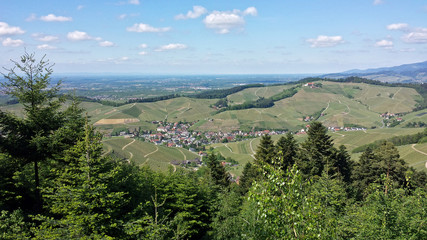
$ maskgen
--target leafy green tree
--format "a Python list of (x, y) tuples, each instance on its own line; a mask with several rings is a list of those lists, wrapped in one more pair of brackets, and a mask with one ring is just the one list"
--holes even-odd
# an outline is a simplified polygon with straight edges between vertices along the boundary
[(276, 144), (276, 149), (278, 161), (279, 168), (283, 170), (284, 170), (293, 166), (297, 157), (298, 147), (297, 143), (293, 136), (289, 131), (284, 138), (284, 135), (280, 138)]
[(269, 135), (263, 135), (260, 144), (259, 144), (255, 155), (256, 163), (261, 166), (264, 164), (274, 164), (276, 160), (276, 152), (275, 148), (274, 143)]
[(424, 189), (418, 188), (413, 194), (409, 195), (405, 194), (405, 190), (401, 189), (396, 189), (390, 188), (387, 194), (384, 193), (382, 186), (378, 186), (376, 190), (369, 195), (361, 205), (351, 205), (346, 209), (347, 213), (347, 218), (342, 218), (339, 230), (341, 238), (346, 239), (425, 239), (427, 236), (427, 226), (424, 222), (427, 217), (427, 212), (425, 209), (427, 196)]
[(240, 215), (241, 208), (242, 204), (242, 196), (238, 192), (234, 191), (227, 192), (219, 193), (219, 200), (216, 205), (217, 205), (212, 225), (213, 231), (213, 239), (223, 240), (224, 239), (241, 239), (242, 231), (243, 221)]
[(295, 166), (284, 173), (271, 167), (267, 166), (270, 170), (265, 179), (255, 183), (248, 193), (248, 203), (254, 207), (245, 208), (242, 212), (242, 217), (246, 220), (243, 227), (248, 230), (245, 234), (245, 238), (250, 239), (281, 239), (285, 238), (290, 239), (313, 239), (323, 235), (326, 230), (322, 218), (323, 214), (322, 209), (307, 192), (309, 182), (305, 182), (300, 172)]
[[(386, 175), (387, 179), (389, 179), (398, 182), (402, 187), (406, 181), (405, 173), (408, 168), (404, 160), (400, 159), (400, 155), (396, 147), (390, 142), (385, 141), (375, 150), (375, 154), (379, 157), (380, 161), (380, 168), (382, 173)], [(387, 193), (387, 185), (385, 191)]]

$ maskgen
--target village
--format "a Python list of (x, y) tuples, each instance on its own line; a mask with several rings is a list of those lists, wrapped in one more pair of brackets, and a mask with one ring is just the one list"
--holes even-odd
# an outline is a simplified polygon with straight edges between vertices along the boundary
[(286, 133), (286, 131), (272, 130), (254, 131), (246, 132), (242, 131), (224, 132), (220, 131), (216, 132), (211, 131), (207, 132), (196, 131), (190, 130), (191, 126), (196, 122), (190, 123), (184, 123), (176, 122), (174, 123), (158, 121), (152, 122), (159, 125), (158, 126), (155, 131), (127, 132), (123, 131), (119, 133), (119, 136), (130, 138), (137, 137), (147, 142), (150, 142), (156, 145), (163, 145), (169, 147), (177, 147), (186, 148), (191, 152), (205, 151), (205, 145), (217, 143), (223, 143), (241, 141), (247, 139), (259, 137), (263, 135), (277, 135)]

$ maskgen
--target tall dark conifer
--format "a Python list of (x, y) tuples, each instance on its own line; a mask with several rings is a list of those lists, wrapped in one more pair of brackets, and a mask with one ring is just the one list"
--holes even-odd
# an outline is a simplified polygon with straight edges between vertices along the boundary
[(208, 156), (207, 165), (210, 170), (210, 173), (212, 177), (216, 184), (224, 187), (228, 187), (230, 183), (229, 179), (230, 177), (228, 173), (226, 171), (224, 167), (214, 154), (213, 153)]
[(302, 156), (299, 164), (304, 173), (309, 176), (320, 176), (325, 166), (329, 167), (332, 161), (333, 157), (333, 144), (331, 138), (327, 133), (327, 128), (319, 122), (312, 122), (307, 132), (308, 138), (301, 144), (302, 150)]
[(297, 143), (293, 136), (289, 131), (286, 135), (287, 136), (282, 136), (278, 141), (276, 145), (277, 156), (278, 160), (278, 167), (283, 170), (292, 167), (295, 162), (295, 160), (297, 157), (298, 148)]
[(274, 144), (274, 143), (269, 135), (263, 135), (261, 139), (261, 141), (258, 147), (255, 155), (256, 163), (261, 166), (264, 164), (268, 164), (273, 165), (276, 161), (276, 150)]
[(336, 176), (341, 177), (344, 182), (349, 183), (350, 183), (351, 179), (351, 173), (353, 165), (353, 163), (350, 156), (347, 151), (346, 147), (344, 145), (340, 145), (339, 149), (336, 152), (335, 158), (330, 160), (332, 160), (333, 171), (332, 173), (338, 175)]

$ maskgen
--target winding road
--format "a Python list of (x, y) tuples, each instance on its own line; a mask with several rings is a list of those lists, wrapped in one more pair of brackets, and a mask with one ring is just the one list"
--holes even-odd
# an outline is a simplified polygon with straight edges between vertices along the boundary
[(153, 154), (159, 150), (160, 149), (156, 146), (155, 145), (156, 149), (157, 150), (153, 150), (155, 151), (149, 153), (143, 156), (148, 159), (145, 160), (144, 163), (141, 164), (141, 166), (145, 164), (149, 161), (150, 158), (147, 158), (147, 157), (152, 154)]
[(224, 144), (225, 147), (232, 153), (233, 153), (232, 149), (226, 144)]
[[(133, 144), (136, 140), (137, 139), (133, 139), (133, 141), (129, 143), (122, 147), (122, 150), (126, 150), (124, 149), (126, 148), (130, 145)], [(130, 162), (130, 161), (133, 157), (133, 153), (129, 151), (128, 151), (130, 155), (130, 159), (129, 157), (128, 162)]]
[(253, 154), (251, 154), (251, 157), (254, 159), (256, 159), (254, 155), (255, 153), (255, 152), (252, 146), (252, 142), (257, 138), (255, 138), (251, 140), (250, 143), (250, 147)]
[[(414, 150), (419, 153), (427, 156), (427, 153), (421, 151), (415, 148), (415, 145), (417, 144), (412, 144), (412, 146), (411, 146), (413, 150)], [(426, 160), (425, 166), (427, 169), (427, 162)], [(412, 164), (415, 165), (419, 163), (421, 162), (419, 162), (417, 163)]]
[(156, 151), (155, 149), (154, 151), (149, 153), (145, 155), (144, 156), (144, 157), (148, 157), (149, 155), (153, 154), (159, 150), (158, 146), (154, 146), (156, 147)]

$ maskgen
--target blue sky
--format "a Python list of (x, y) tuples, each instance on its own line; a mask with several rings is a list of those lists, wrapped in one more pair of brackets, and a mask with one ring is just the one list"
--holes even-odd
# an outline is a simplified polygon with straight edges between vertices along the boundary
[(45, 55), (55, 64), (54, 71), (61, 73), (87, 72), (96, 73), (184, 74), (256, 74), (325, 73), (343, 71), (356, 68), (363, 69), (427, 61), (427, 1), (417, 0), (362, 0), (354, 1), (332, 0), (215, 0), (201, 0), (197, 1), (181, 0), (111, 0), (103, 1), (93, 0), (63, 1), (39, 0), (35, 1), (13, 0), (0, 0), (0, 66), (10, 67), (10, 59), (17, 59), (25, 52), (35, 52), (37, 56)]

